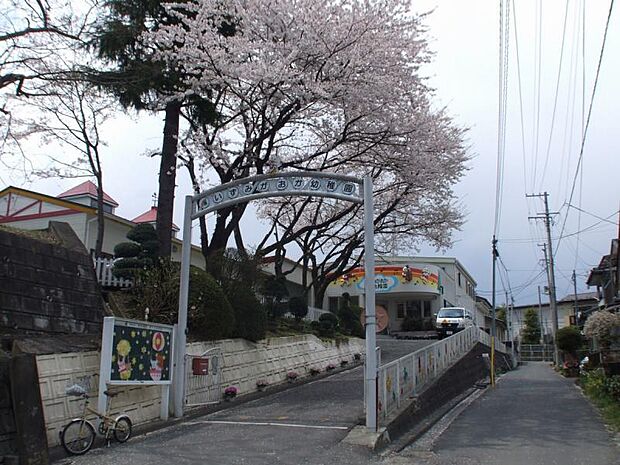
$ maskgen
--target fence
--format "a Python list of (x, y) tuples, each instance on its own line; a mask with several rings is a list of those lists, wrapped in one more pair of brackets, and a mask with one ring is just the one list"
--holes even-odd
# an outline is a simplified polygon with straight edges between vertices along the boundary
[(131, 280), (115, 277), (112, 272), (114, 261), (113, 259), (99, 258), (95, 258), (94, 261), (95, 270), (98, 282), (104, 287), (131, 287), (133, 284)]
[[(430, 382), (439, 377), (443, 372), (474, 347), (477, 342), (490, 346), (490, 336), (476, 327), (470, 327), (447, 338), (434, 343), (396, 360), (381, 366), (378, 371), (378, 405), (379, 417), (384, 419), (392, 412), (400, 407), (401, 403), (411, 396), (416, 394)], [(499, 342), (495, 344), (497, 351), (506, 353), (507, 349), (503, 343)]]
[(520, 352), (520, 357), (521, 361), (547, 361), (551, 362), (554, 358), (554, 346), (551, 344), (542, 345), (540, 344), (521, 344), (519, 348)]
[[(330, 311), (317, 308), (313, 307), (308, 307), (308, 312), (306, 316), (305, 315), (304, 320), (309, 321), (318, 321), (320, 316), (327, 313), (331, 313)], [(286, 313), (284, 316), (292, 318), (295, 317), (290, 313)]]

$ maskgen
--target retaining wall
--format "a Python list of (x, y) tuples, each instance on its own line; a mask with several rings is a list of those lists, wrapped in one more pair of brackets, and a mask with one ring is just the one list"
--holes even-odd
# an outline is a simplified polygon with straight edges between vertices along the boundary
[[(239, 388), (239, 396), (256, 391), (256, 380), (265, 379), (271, 384), (286, 382), (286, 372), (296, 371), (300, 377), (308, 376), (311, 368), (317, 368), (324, 371), (328, 364), (339, 365), (342, 360), (353, 361), (355, 355), (365, 352), (364, 340), (352, 338), (340, 343), (322, 341), (312, 335), (273, 338), (254, 343), (244, 340), (225, 340), (206, 343), (188, 343), (187, 354), (199, 355), (209, 348), (220, 347), (223, 352), (222, 390), (232, 384)], [(96, 407), (100, 354), (92, 352), (37, 355), (40, 388), (43, 402), (48, 443), (50, 447), (59, 444), (59, 432), (70, 419), (81, 414), (83, 400), (65, 396), (65, 388), (71, 384), (78, 383), (87, 388), (91, 397), (91, 406)], [(122, 411), (128, 414), (135, 426), (160, 419), (160, 386), (124, 386), (121, 394), (112, 400), (113, 413)]]

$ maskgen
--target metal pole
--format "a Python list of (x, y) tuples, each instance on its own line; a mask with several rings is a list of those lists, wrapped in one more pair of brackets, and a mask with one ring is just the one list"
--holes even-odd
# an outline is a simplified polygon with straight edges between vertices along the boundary
[(178, 314), (177, 331), (175, 339), (176, 342), (174, 374), (174, 416), (179, 418), (183, 416), (184, 399), (185, 367), (186, 343), (187, 317), (188, 301), (191, 242), (191, 232), (192, 196), (186, 196), (185, 201), (182, 254), (179, 299), (179, 307)]
[(375, 287), (375, 275), (374, 236), (374, 222), (373, 191), (372, 178), (368, 176), (364, 178), (364, 211), (365, 267), (365, 307), (366, 341), (366, 368), (365, 372), (366, 390), (366, 426), (369, 431), (377, 432), (377, 420), (376, 416), (377, 406), (377, 388), (376, 384), (377, 374), (377, 360), (375, 355), (376, 345)]

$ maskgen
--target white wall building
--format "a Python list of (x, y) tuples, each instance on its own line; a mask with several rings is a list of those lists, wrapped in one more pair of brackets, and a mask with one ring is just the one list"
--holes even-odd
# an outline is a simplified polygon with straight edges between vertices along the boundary
[[(376, 303), (379, 311), (385, 310), (388, 316), (387, 331), (400, 331), (406, 318), (415, 320), (420, 329), (432, 329), (434, 316), (441, 307), (450, 306), (464, 307), (476, 316), (475, 290), (476, 282), (463, 266), (456, 258), (444, 257), (377, 257), (375, 271)], [(324, 309), (336, 311), (344, 293), (349, 294), (354, 302), (363, 307), (364, 281), (364, 268), (360, 267), (332, 282), (328, 287), (323, 305)], [(477, 326), (484, 327), (484, 321), (476, 321)]]

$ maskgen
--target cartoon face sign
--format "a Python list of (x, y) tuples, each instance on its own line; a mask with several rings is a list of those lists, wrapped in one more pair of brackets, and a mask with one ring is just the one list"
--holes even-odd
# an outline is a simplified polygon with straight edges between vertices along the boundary
[(119, 377), (123, 380), (127, 380), (131, 378), (132, 366), (128, 358), (129, 354), (131, 351), (131, 345), (128, 340), (124, 339), (119, 341), (116, 348), (117, 350), (117, 362), (119, 373)]

